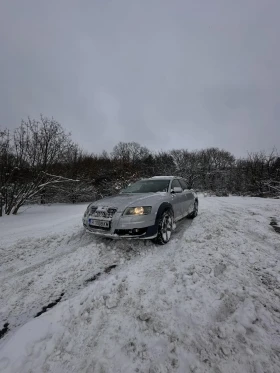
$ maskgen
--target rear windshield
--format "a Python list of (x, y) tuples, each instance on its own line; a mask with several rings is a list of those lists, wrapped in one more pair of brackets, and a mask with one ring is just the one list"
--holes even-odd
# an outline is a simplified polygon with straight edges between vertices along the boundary
[(121, 191), (122, 195), (124, 193), (149, 193), (164, 192), (168, 192), (168, 188), (169, 186), (170, 180), (142, 180), (132, 184), (125, 189)]

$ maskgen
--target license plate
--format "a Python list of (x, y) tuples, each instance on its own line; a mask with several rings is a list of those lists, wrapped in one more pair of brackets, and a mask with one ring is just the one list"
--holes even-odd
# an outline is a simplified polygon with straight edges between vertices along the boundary
[(99, 220), (93, 219), (89, 219), (89, 224), (93, 226), (104, 228), (109, 228), (110, 226), (110, 222), (108, 221)]

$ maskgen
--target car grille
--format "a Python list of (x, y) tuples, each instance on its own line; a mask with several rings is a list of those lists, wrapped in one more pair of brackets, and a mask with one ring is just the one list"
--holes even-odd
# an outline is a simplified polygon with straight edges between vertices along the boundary
[(105, 209), (100, 211), (100, 210), (97, 209), (97, 207), (92, 207), (91, 210), (91, 215), (95, 217), (104, 218), (112, 218), (115, 213), (116, 213), (117, 209), (115, 208), (106, 208), (106, 211)]

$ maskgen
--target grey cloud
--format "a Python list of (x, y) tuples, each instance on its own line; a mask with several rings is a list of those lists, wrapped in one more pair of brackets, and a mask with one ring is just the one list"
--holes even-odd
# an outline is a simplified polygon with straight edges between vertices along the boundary
[(82, 1), (66, 0), (45, 2), (34, 0), (10, 0), (1, 5), (0, 24), (0, 86), (1, 126), (15, 128), (26, 115), (38, 117), (40, 113), (54, 117), (73, 133), (73, 139), (90, 151), (110, 150), (119, 141), (137, 141), (154, 149), (165, 149), (186, 147), (192, 149), (209, 146), (217, 146), (228, 149), (237, 155), (245, 155), (247, 150), (271, 149), (280, 137), (279, 114), (280, 94), (280, 57), (278, 45), (280, 4), (278, 0), (196, 1), (177, 0), (109, 1)]

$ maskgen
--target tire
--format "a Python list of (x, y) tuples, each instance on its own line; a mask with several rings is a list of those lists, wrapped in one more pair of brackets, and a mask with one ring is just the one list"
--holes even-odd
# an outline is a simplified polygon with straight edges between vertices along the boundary
[(189, 219), (193, 219), (197, 216), (198, 212), (198, 200), (195, 200), (194, 204), (194, 208), (192, 212), (187, 216)]
[(158, 244), (163, 245), (169, 242), (171, 238), (173, 225), (173, 213), (171, 209), (168, 209), (163, 212), (159, 220), (158, 225), (158, 232), (157, 236), (153, 241)]

